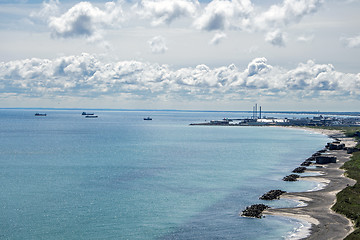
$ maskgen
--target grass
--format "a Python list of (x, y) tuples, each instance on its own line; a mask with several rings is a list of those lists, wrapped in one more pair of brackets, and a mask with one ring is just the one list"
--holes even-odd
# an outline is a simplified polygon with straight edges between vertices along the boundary
[[(350, 178), (354, 179), (358, 182), (353, 186), (349, 186), (347, 187), (337, 194), (337, 199), (336, 204), (331, 208), (335, 211), (344, 215), (353, 221), (356, 230), (346, 237), (345, 240), (360, 240), (360, 152), (354, 152), (350, 160), (341, 167), (346, 170), (346, 175)], [(359, 138), (355, 136), (355, 132), (360, 131), (360, 127), (326, 127), (326, 129), (336, 130), (340, 130), (344, 132), (346, 136), (351, 137), (356, 137), (359, 143)], [(356, 148), (360, 148), (360, 144), (358, 143)]]
[(347, 240), (354, 239), (360, 239), (360, 179), (360, 152), (355, 152), (351, 158), (351, 160), (345, 163), (342, 168), (346, 169), (346, 175), (351, 178), (355, 179), (358, 182), (353, 186), (349, 186), (347, 187), (337, 194), (337, 200), (336, 204), (332, 208), (333, 210), (346, 216), (354, 222), (355, 228), (356, 230), (346, 238)]

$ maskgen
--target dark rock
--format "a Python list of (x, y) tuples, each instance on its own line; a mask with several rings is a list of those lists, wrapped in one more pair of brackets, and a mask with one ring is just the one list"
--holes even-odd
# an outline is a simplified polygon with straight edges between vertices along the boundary
[(311, 156), (313, 157), (308, 158), (307, 161), (315, 161), (315, 157)]
[(296, 173), (303, 173), (306, 169), (306, 167), (298, 167), (296, 168), (291, 172)]
[(283, 178), (283, 181), (297, 181), (297, 178), (301, 177), (300, 176), (296, 174), (292, 174), (290, 175), (289, 175)]
[(302, 166), (310, 166), (312, 163), (312, 161), (315, 161), (315, 157), (313, 156), (310, 157), (304, 161), (301, 165)]
[(357, 152), (360, 150), (357, 148), (347, 148), (347, 153), (350, 154), (355, 153), (353, 152)]
[(286, 193), (286, 191), (278, 190), (270, 190), (270, 191), (261, 196), (259, 199), (264, 200), (269, 200), (280, 199), (280, 196), (284, 193)]
[(317, 156), (316, 158), (316, 162), (317, 164), (321, 164), (336, 163), (336, 159), (338, 159), (334, 156), (330, 155), (325, 156), (327, 155), (323, 155), (321, 156)]
[(241, 216), (250, 217), (261, 218), (262, 216), (262, 212), (266, 209), (270, 207), (263, 204), (255, 204), (248, 207), (243, 211)]
[(305, 162), (301, 163), (301, 166), (309, 166), (313, 163), (310, 161), (306, 161), (308, 160), (304, 161)]
[(328, 147), (330, 151), (331, 150), (340, 150), (344, 149), (345, 145), (346, 144), (341, 144), (337, 142), (336, 143), (334, 142), (335, 143), (330, 143)]

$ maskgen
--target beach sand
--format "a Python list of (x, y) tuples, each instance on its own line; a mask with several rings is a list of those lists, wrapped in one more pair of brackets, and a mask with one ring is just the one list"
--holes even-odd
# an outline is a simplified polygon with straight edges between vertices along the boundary
[[(344, 150), (334, 150), (329, 152), (337, 157), (337, 163), (324, 164), (320, 165), (323, 168), (315, 168), (307, 169), (306, 172), (320, 172), (322, 175), (308, 177), (304, 176), (298, 180), (306, 180), (317, 181), (327, 185), (318, 191), (285, 193), (280, 198), (288, 198), (303, 202), (305, 206), (290, 208), (286, 208), (268, 209), (263, 212), (264, 215), (279, 215), (298, 219), (310, 223), (311, 225), (309, 233), (304, 239), (328, 240), (329, 239), (342, 239), (353, 231), (353, 225), (351, 221), (344, 216), (331, 210), (331, 207), (336, 203), (336, 194), (349, 185), (354, 185), (356, 181), (348, 178), (344, 176), (344, 170), (340, 169), (344, 162), (348, 161), (351, 155), (346, 153)], [(338, 139), (348, 147), (354, 147), (357, 143), (351, 138), (346, 138), (340, 131), (319, 129), (301, 128), (307, 131), (315, 132), (328, 135), (330, 137)]]

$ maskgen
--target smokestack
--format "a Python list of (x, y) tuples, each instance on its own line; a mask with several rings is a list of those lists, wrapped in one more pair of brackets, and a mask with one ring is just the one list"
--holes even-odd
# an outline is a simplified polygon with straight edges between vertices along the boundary
[(257, 115), (257, 102), (255, 105), (255, 118), (256, 120), (258, 116)]
[(262, 110), (260, 105), (260, 113), (259, 117), (261, 120), (261, 110)]

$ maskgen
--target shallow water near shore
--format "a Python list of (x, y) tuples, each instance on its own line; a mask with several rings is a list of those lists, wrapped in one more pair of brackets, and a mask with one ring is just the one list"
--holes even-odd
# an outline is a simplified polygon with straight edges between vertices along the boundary
[[(0, 205), (0, 238), (5, 239), (279, 239), (288, 237), (303, 225), (300, 221), (272, 215), (262, 219), (243, 218), (238, 215), (246, 206), (256, 203), (264, 203), (274, 207), (296, 206), (297, 202), (282, 200), (270, 203), (257, 199), (270, 189), (281, 189), (287, 191), (306, 191), (316, 187), (319, 183), (304, 181), (285, 183), (281, 179), (317, 150), (321, 149), (330, 140), (325, 136), (296, 129), (257, 127), (225, 127), (189, 126), (188, 123), (227, 117), (239, 117), (234, 113), (156, 111), (152, 112), (132, 111), (97, 111), (98, 119), (85, 119), (79, 111), (47, 110), (47, 117), (34, 117), (35, 110), (0, 110), (0, 173)], [(151, 116), (153, 121), (143, 121), (146, 116)]]

